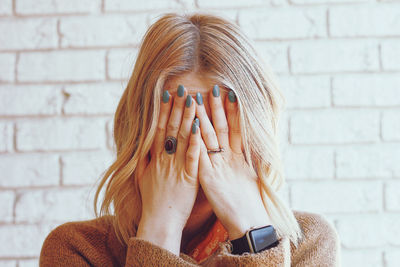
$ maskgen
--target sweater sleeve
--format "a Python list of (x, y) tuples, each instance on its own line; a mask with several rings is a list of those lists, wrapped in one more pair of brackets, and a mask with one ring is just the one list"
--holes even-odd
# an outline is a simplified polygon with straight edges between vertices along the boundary
[(292, 266), (299, 267), (313, 266), (330, 267), (336, 267), (340, 266), (341, 257), (340, 252), (341, 251), (340, 244), (340, 240), (337, 231), (331, 223), (321, 215), (312, 213), (306, 213), (309, 215), (300, 217), (298, 219), (303, 228), (304, 238), (296, 249), (293, 244), (291, 244), (292, 256), (291, 260), (292, 262)]
[(229, 243), (220, 243), (220, 247), (218, 251), (203, 264), (207, 266), (256, 266), (277, 267), (290, 266), (290, 245), (288, 240), (284, 237), (279, 240), (279, 244), (276, 246), (267, 250), (257, 253), (245, 253), (241, 255), (237, 255), (231, 254), (231, 247)]
[(165, 249), (158, 246), (145, 240), (134, 237), (130, 237), (128, 244), (125, 267), (142, 266), (180, 266), (185, 267), (198, 266), (195, 261), (188, 256), (182, 253), (178, 256)]

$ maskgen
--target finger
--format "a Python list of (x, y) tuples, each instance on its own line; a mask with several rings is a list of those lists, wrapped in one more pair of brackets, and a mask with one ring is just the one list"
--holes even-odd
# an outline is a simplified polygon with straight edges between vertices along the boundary
[(164, 143), (166, 131), (166, 128), (173, 100), (173, 98), (166, 89), (163, 93), (161, 102), (160, 107), (160, 113), (157, 126), (157, 130), (155, 136), (155, 138), (153, 144), (151, 148), (151, 155), (161, 154), (161, 153), (164, 149)]
[(168, 136), (177, 137), (179, 129), (181, 124), (183, 111), (184, 110), (185, 102), (186, 92), (185, 88), (181, 85), (178, 85), (177, 95), (174, 99), (174, 103), (172, 109), (171, 114), (168, 121), (166, 132), (166, 137)]
[(235, 153), (242, 153), (242, 142), (239, 116), (238, 105), (237, 99), (235, 94), (231, 89), (227, 95), (226, 94), (225, 101), (225, 105), (227, 113), (227, 118), (229, 129), (229, 141), (231, 150)]
[(220, 146), (225, 148), (229, 147), (229, 130), (223, 104), (220, 95), (220, 89), (218, 85), (215, 85), (212, 91), (210, 91), (209, 96), (210, 104), (212, 119), (212, 124), (215, 130)]
[(146, 168), (149, 163), (148, 155), (147, 155), (139, 161), (137, 167), (137, 176), (136, 176), (138, 180), (139, 186), (141, 183), (141, 177), (143, 177), (143, 174)]
[(197, 106), (196, 110), (196, 114), (200, 121), (200, 126), (203, 140), (207, 149), (218, 149), (219, 145), (217, 137), (213, 127), (209, 119), (204, 106), (203, 103), (202, 95), (198, 92), (196, 95)]
[(182, 158), (183, 158), (186, 152), (189, 141), (190, 135), (192, 128), (192, 124), (194, 120), (195, 114), (195, 107), (196, 107), (193, 99), (191, 95), (187, 95), (185, 103), (185, 105), (182, 122), (179, 129), (177, 147), (176, 153), (177, 157)]
[(197, 178), (198, 174), (198, 167), (199, 161), (201, 140), (200, 135), (200, 129), (197, 124), (194, 120), (191, 125), (189, 144), (188, 148), (186, 152), (186, 159), (185, 164), (186, 172), (190, 175), (188, 176), (193, 177)]
[(200, 139), (200, 148), (199, 167), (199, 176), (201, 176), (201, 172), (206, 172), (212, 168), (212, 164), (209, 155), (208, 155), (206, 146), (203, 140), (204, 139)]

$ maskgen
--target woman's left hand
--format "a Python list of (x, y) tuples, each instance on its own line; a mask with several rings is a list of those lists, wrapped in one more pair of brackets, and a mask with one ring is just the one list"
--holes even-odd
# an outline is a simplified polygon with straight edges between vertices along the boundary
[[(239, 122), (238, 103), (233, 91), (226, 95), (225, 100), (225, 108), (227, 112), (226, 117), (219, 88), (215, 87), (210, 93), (208, 97), (210, 105), (213, 125), (211, 123), (205, 110), (204, 105), (197, 105), (196, 114), (200, 121), (200, 125), (202, 137), (201, 148), (199, 163), (199, 180), (204, 192), (216, 215), (228, 232), (230, 240), (242, 237), (251, 227), (265, 226), (271, 223), (261, 198), (258, 176), (246, 161), (242, 149), (242, 141)], [(218, 147), (224, 148), (224, 152), (216, 153), (207, 153), (207, 149), (218, 149)]]

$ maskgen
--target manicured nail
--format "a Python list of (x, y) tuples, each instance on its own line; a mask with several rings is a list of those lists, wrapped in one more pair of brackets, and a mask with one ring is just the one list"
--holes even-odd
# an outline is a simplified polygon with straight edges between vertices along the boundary
[(170, 96), (168, 91), (166, 89), (163, 93), (162, 99), (164, 103), (167, 103), (169, 100)]
[(192, 133), (195, 134), (197, 133), (198, 126), (195, 121), (192, 125)]
[(202, 105), (203, 104), (203, 100), (202, 96), (198, 91), (196, 94), (196, 100), (199, 105)]
[(191, 95), (187, 95), (186, 102), (186, 107), (190, 107), (192, 103), (192, 96)]
[(196, 124), (197, 124), (198, 127), (200, 127), (200, 122), (198, 118), (196, 118), (194, 122)]
[(183, 97), (184, 95), (184, 86), (183, 85), (179, 85), (178, 88), (177, 93), (179, 97)]
[(228, 94), (229, 101), (233, 103), (237, 101), (235, 100), (237, 99), (235, 94), (233, 90), (230, 90)]
[(214, 85), (213, 90), (212, 92), (214, 97), (216, 97), (220, 96), (220, 90), (218, 85)]

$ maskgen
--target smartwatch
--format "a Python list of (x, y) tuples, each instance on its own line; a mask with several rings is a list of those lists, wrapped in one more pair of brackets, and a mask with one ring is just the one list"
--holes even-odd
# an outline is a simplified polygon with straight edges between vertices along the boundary
[(252, 228), (246, 232), (246, 233), (243, 237), (230, 241), (232, 245), (232, 254), (239, 255), (245, 252), (256, 253), (260, 252), (267, 249), (277, 246), (279, 243), (275, 229), (272, 225), (256, 228)]

